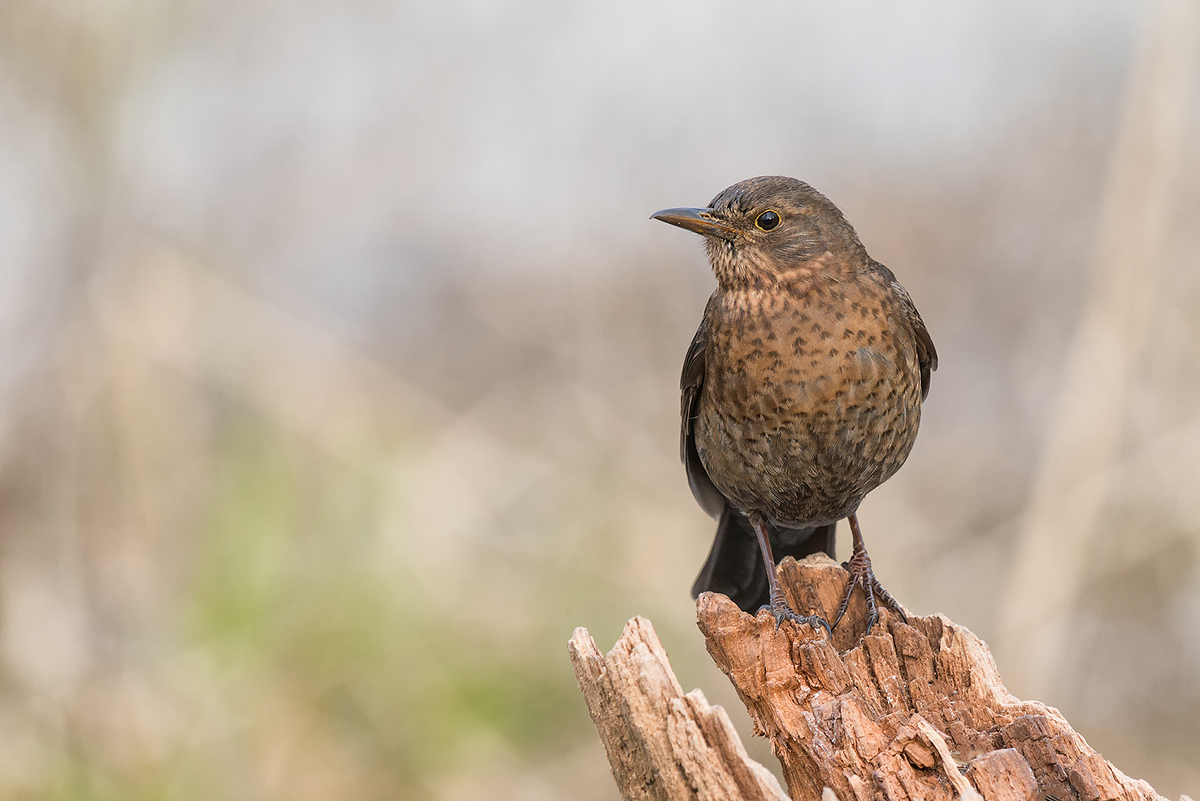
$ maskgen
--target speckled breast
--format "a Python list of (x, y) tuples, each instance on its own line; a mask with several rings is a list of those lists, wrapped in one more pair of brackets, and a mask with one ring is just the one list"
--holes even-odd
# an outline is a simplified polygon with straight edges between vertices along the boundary
[(914, 443), (920, 421), (920, 375), (913, 331), (885, 292), (864, 290), (852, 284), (813, 287), (794, 293), (729, 292), (708, 308), (709, 341), (705, 380), (697, 411), (695, 438), (701, 460), (717, 488), (744, 512), (759, 511), (776, 523), (793, 526), (822, 524), (853, 514), (865, 495), (899, 470)]

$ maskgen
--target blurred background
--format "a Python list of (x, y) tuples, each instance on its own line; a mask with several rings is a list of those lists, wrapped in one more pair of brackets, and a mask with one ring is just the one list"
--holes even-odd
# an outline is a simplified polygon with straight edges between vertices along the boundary
[[(1200, 792), (1200, 124), (1196, 0), (997, 3), (636, 2), (300, 0), (4, 0), (0, 19), (0, 797), (18, 799), (615, 799), (606, 761), (570, 671), (565, 641), (582, 624), (606, 650), (635, 613), (653, 619), (685, 688), (701, 687), (751, 741), (748, 717), (704, 651), (688, 590), (716, 527), (693, 502), (677, 459), (678, 369), (713, 283), (698, 238), (646, 219), (660, 207), (703, 204), (730, 183), (762, 173), (802, 177), (843, 207), (873, 256), (895, 270), (920, 308), (941, 354), (918, 443), (904, 470), (866, 500), (859, 514), (881, 580), (916, 614), (943, 612), (988, 640), (1012, 692), (1055, 705), (1104, 756), (1169, 797)], [(778, 768), (759, 739), (751, 753)]]

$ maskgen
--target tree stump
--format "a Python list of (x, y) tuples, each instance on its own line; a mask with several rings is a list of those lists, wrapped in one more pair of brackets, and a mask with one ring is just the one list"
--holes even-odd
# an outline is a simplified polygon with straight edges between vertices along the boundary
[[(1006, 692), (988, 647), (971, 632), (940, 615), (901, 620), (884, 610), (873, 632), (865, 637), (865, 601), (856, 591), (847, 615), (829, 640), (823, 631), (785, 621), (779, 628), (770, 614), (747, 615), (723, 595), (705, 593), (698, 601), (698, 623), (713, 659), (734, 685), (759, 734), (767, 736), (781, 764), (792, 800), (817, 801), (831, 792), (841, 801), (951, 801), (954, 797), (992, 801), (1160, 801), (1161, 797), (1146, 782), (1130, 779), (1090, 748), (1057, 710), (1035, 701), (1023, 702)], [(569, 647), (576, 673), (624, 799), (775, 799), (783, 795), (764, 768), (747, 757), (722, 708), (709, 706), (698, 689), (684, 696), (649, 622), (635, 617), (605, 659), (584, 629), (577, 629)], [(849, 575), (828, 557), (820, 554), (798, 562), (789, 557), (779, 565), (779, 576), (796, 609), (832, 620)]]

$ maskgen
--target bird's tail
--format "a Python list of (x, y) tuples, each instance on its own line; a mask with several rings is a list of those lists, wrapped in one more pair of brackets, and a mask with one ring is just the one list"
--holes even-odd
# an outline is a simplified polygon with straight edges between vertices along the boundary
[[(765, 566), (754, 531), (747, 517), (727, 506), (720, 518), (711, 551), (692, 588), (693, 599), (707, 591), (724, 594), (736, 603), (742, 610), (752, 614), (769, 601), (769, 585)], [(771, 526), (768, 532), (776, 564), (788, 555), (798, 559), (811, 554), (823, 552), (834, 557), (835, 522), (814, 528), (792, 529)]]

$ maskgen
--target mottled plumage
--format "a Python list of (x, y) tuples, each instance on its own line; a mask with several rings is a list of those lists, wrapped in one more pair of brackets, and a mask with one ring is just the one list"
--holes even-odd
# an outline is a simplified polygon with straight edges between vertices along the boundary
[(703, 234), (718, 283), (685, 360), (682, 378), (681, 454), (695, 498), (708, 513), (720, 520), (714, 548), (692, 591), (723, 591), (749, 612), (769, 601), (777, 617), (792, 616), (766, 567), (786, 555), (800, 556), (821, 551), (832, 554), (835, 521), (849, 517), (857, 537), (851, 571), (867, 592), (870, 607), (875, 592), (900, 611), (875, 580), (853, 516), (866, 494), (893, 475), (905, 461), (916, 439), (921, 409), (937, 359), (933, 343), (910, 297), (887, 268), (870, 258), (850, 224), (828, 199), (801, 181), (763, 176), (726, 188), (706, 209), (668, 209), (654, 217)]

